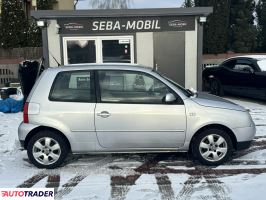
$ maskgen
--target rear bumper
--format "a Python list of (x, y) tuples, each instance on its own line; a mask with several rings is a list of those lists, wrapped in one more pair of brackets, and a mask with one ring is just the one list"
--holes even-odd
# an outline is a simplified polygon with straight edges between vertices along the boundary
[(238, 142), (236, 148), (236, 150), (242, 150), (246, 149), (250, 147), (252, 141), (247, 141), (243, 142)]
[(20, 144), (21, 148), (25, 149), (25, 141), (24, 140), (20, 140)]
[(29, 133), (34, 129), (40, 126), (38, 125), (36, 125), (24, 123), (22, 122), (19, 127), (18, 130), (18, 136), (21, 146), (24, 148), (26, 138)]

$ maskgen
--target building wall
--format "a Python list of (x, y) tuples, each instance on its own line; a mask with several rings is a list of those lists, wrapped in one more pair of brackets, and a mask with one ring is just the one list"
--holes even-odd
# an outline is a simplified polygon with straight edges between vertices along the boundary
[(136, 52), (137, 63), (143, 65), (150, 67), (153, 67), (154, 65), (154, 50), (153, 37), (153, 33), (149, 32), (145, 33), (137, 33), (136, 36), (136, 47), (135, 54)]
[(198, 29), (197, 25), (198, 25), (196, 21), (196, 26), (195, 31), (186, 31), (185, 34), (185, 87), (188, 88), (192, 88), (197, 89), (197, 73), (198, 65), (197, 61), (198, 57), (198, 54), (197, 49), (198, 51), (197, 44), (198, 44), (197, 37), (197, 29)]
[(55, 20), (49, 20), (48, 25), (47, 31), (48, 37), (48, 46), (49, 62), (49, 66), (52, 67), (58, 66), (57, 62), (61, 63), (61, 59), (63, 55), (61, 55), (61, 51), (60, 36), (58, 33), (57, 21)]
[(18, 64), (0, 64), (0, 87), (6, 86), (4, 85), (7, 83), (16, 81), (15, 82), (19, 81), (18, 80)]

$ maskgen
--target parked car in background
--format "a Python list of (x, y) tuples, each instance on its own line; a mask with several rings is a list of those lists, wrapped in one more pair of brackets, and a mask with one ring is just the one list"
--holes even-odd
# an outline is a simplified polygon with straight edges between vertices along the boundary
[(171, 80), (161, 75), (155, 70), (135, 65), (116, 64), (93, 65), (80, 65), (51, 68), (44, 71), (31, 91), (24, 108), (24, 120), (19, 127), (18, 136), (23, 148), (27, 149), (28, 157), (33, 164), (41, 168), (54, 168), (60, 166), (70, 152), (75, 153), (150, 152), (163, 152), (190, 151), (202, 163), (208, 165), (219, 165), (230, 158), (233, 151), (248, 148), (255, 135), (255, 126), (248, 110), (227, 100), (208, 94), (194, 93), (183, 88)]
[(230, 58), (226, 60), (221, 64), (217, 66), (205, 68), (203, 71), (203, 77), (204, 87), (208, 89), (212, 94), (219, 95), (223, 95), (224, 93), (228, 93), (246, 97), (256, 98), (257, 99), (266, 100), (266, 56), (260, 55), (249, 55), (245, 56), (242, 56)]

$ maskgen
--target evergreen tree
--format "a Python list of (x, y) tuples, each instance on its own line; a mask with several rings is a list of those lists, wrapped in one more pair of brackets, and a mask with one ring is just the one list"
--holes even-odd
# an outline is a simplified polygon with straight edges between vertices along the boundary
[(2, 47), (7, 48), (21, 47), (25, 46), (27, 42), (27, 38), (28, 22), (25, 15), (23, 8), (23, 0), (2, 0), (2, 26), (1, 30), (2, 34), (1, 33), (2, 43)]
[(255, 5), (256, 5), (254, 0), (233, 0), (235, 1), (231, 1), (230, 18), (229, 41), (229, 45), (228, 45), (230, 49), (236, 52), (251, 52), (255, 50), (256, 46), (256, 42), (257, 32), (256, 27), (254, 24), (254, 16), (253, 16), (255, 9)]
[(208, 16), (207, 21), (204, 25), (204, 38), (203, 45), (204, 53), (223, 53), (227, 50), (228, 38), (229, 16), (229, 4), (228, 0), (195, 0), (195, 6), (200, 7), (209, 6), (213, 6), (213, 12), (212, 14)]
[(54, 0), (37, 0), (37, 10), (52, 10), (53, 8), (53, 4)]
[(194, 7), (194, 1), (192, 0), (185, 0), (185, 3), (184, 1), (183, 7)]
[(34, 19), (32, 19), (29, 21), (29, 25), (27, 33), (27, 46), (30, 47), (38, 47), (42, 46), (42, 35), (41, 28), (37, 27), (36, 22)]
[(258, 51), (265, 52), (266, 50), (266, 0), (260, 0), (257, 5), (256, 9), (258, 21), (258, 32), (259, 30), (257, 42), (258, 46)]
[[(31, 19), (29, 22), (29, 27), (27, 32), (28, 36), (27, 46), (32, 47), (37, 47), (42, 45), (42, 35), (41, 28), (37, 27), (36, 22), (34, 19)], [(37, 0), (37, 10), (52, 10), (53, 8), (53, 4), (54, 0)]]

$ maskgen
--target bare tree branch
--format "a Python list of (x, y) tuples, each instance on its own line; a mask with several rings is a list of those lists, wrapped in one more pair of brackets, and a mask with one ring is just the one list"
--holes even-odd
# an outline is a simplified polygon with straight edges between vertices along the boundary
[(90, 4), (92, 8), (101, 9), (125, 9), (129, 8), (132, 0), (90, 0)]

